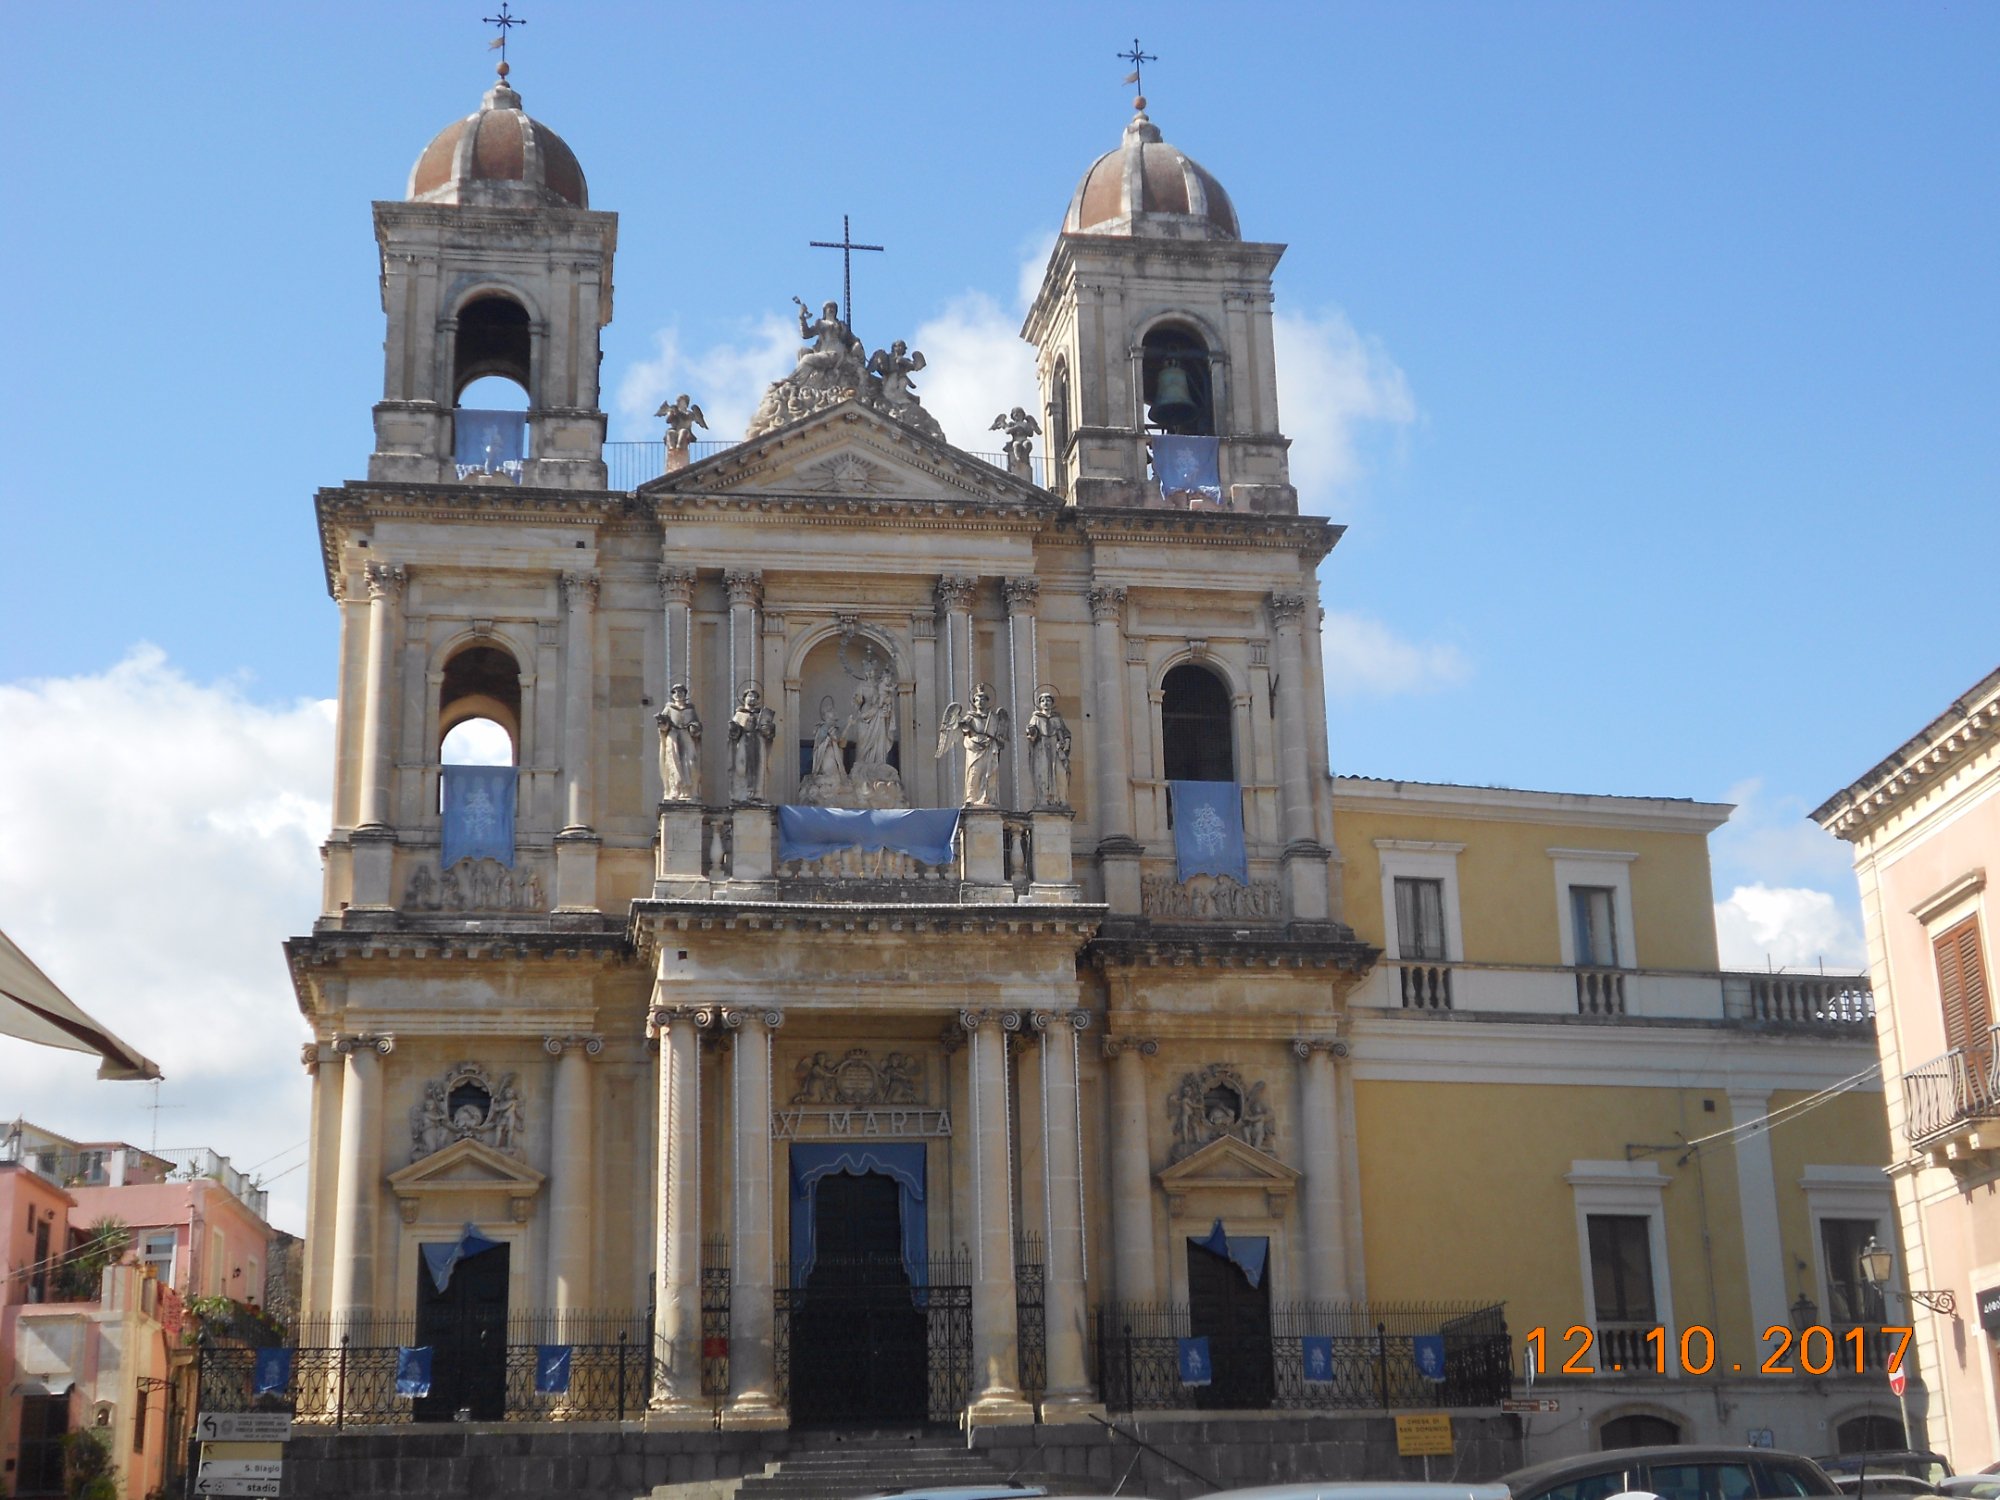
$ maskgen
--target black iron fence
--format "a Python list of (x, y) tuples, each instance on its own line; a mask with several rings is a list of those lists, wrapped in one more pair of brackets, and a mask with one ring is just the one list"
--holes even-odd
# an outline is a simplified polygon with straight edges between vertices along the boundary
[(1027, 1234), (1017, 1240), (1015, 1266), (1018, 1367), (1017, 1378), (1025, 1397), (1038, 1401), (1046, 1388), (1046, 1337), (1045, 1276), (1042, 1245), (1039, 1235)]
[[(1489, 1406), (1511, 1394), (1511, 1342), (1500, 1305), (1297, 1303), (1272, 1307), (1269, 1329), (1197, 1330), (1187, 1304), (1143, 1304), (1106, 1306), (1097, 1314), (1095, 1350), (1100, 1395), (1109, 1409), (1307, 1409)], [(1429, 1379), (1419, 1366), (1417, 1339), (1428, 1335), (1442, 1338), (1443, 1379)], [(1195, 1380), (1183, 1378), (1182, 1339), (1207, 1338), (1205, 1366)]]
[(700, 1279), (701, 1318), (701, 1393), (719, 1404), (728, 1397), (730, 1387), (730, 1338), (732, 1278), (729, 1241), (725, 1238), (712, 1238), (703, 1243)]
[[(484, 1353), (479, 1369), (462, 1368), (461, 1351), (474, 1347), (434, 1321), (420, 1331), (413, 1316), (347, 1320), (337, 1328), (326, 1318), (306, 1321), (289, 1343), (281, 1381), (271, 1382), (268, 1366), (260, 1380), (260, 1348), (203, 1346), (199, 1352), (199, 1411), (287, 1410), (298, 1423), (330, 1426), (395, 1424), (456, 1419), (523, 1421), (625, 1420), (646, 1410), (652, 1379), (650, 1314), (595, 1310), (515, 1314), (497, 1327), (498, 1369)], [(403, 1350), (430, 1348), (428, 1391), (397, 1387)]]
[(927, 1422), (953, 1424), (968, 1403), (971, 1380), (971, 1262), (964, 1253), (930, 1258), (922, 1285), (915, 1285), (898, 1257), (820, 1258), (804, 1285), (794, 1285), (789, 1266), (777, 1267), (774, 1336), (777, 1389), (795, 1424)]

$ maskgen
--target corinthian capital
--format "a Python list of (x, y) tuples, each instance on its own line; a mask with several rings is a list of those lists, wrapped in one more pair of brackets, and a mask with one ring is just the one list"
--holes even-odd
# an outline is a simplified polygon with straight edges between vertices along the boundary
[(365, 568), (366, 583), (371, 600), (381, 599), (393, 602), (400, 598), (407, 579), (407, 574), (404, 566), (371, 561)]
[(945, 575), (940, 577), (935, 587), (935, 593), (939, 606), (946, 611), (962, 611), (969, 608), (976, 588), (976, 578), (953, 575)]
[(572, 610), (594, 607), (599, 599), (599, 577), (593, 573), (563, 573), (560, 582), (565, 604)]
[(761, 603), (763, 592), (763, 573), (757, 570), (729, 570), (724, 573), (724, 582), (729, 603), (732, 607), (744, 605), (755, 607)]
[(1280, 626), (1299, 624), (1302, 619), (1307, 602), (1305, 594), (1272, 592), (1268, 598), (1268, 605), (1273, 622)]
[(1098, 588), (1090, 590), (1088, 597), (1093, 622), (1120, 621), (1127, 598), (1127, 590), (1122, 587)]
[(687, 604), (692, 602), (696, 581), (696, 570), (681, 568), (665, 568), (661, 571), (658, 582), (662, 605)]
[(1040, 587), (1039, 580), (1033, 577), (1008, 577), (1003, 582), (1003, 592), (1007, 610), (1010, 615), (1033, 613), (1037, 605)]

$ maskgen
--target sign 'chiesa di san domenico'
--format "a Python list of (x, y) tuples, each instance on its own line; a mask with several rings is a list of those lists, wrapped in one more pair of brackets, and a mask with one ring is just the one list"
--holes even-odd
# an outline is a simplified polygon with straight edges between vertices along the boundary
[[(1356, 1102), (1373, 1024), (1407, 1080), (1467, 1035), (1540, 1059), (1650, 1003), (1631, 945), (1651, 968), (1704, 973), (1724, 1017), (1706, 894), (1711, 804), (1443, 788), (1405, 809), (1395, 785), (1330, 775), (1316, 573), (1341, 528), (1298, 512), (1272, 359), (1272, 278), (1284, 247), (1246, 238), (1225, 189), (1139, 111), (1077, 185), (1024, 328), (1038, 371), (994, 457), (954, 449), (911, 384), (921, 353), (861, 343), (838, 302), (799, 307), (800, 351), (736, 443), (690, 443), (700, 410), (683, 399), (644, 482), (612, 487), (598, 379), (618, 221), (590, 205), (580, 163), (502, 75), (479, 108), (422, 150), (403, 200), (375, 204), (387, 357), (367, 477), (318, 494), (319, 538), (340, 621), (337, 783), (322, 916), (288, 947), (314, 1074), (306, 1313), (338, 1337), (434, 1347), (434, 1405), (489, 1418), (510, 1400), (494, 1358), (457, 1357), (454, 1329), (538, 1319), (532, 1343), (586, 1342), (611, 1312), (651, 1320), (646, 1420), (657, 1426), (1056, 1420), (1139, 1406), (1310, 1404), (1326, 1339), (1367, 1334), (1366, 1379), (1438, 1399), (1419, 1372), (1429, 1335), (1447, 1335), (1452, 1403), (1492, 1407), (1507, 1390), (1510, 1262), (1458, 1263), (1445, 1178), (1416, 1190), (1410, 1132), (1479, 1153), (1481, 1132)], [(1552, 1004), (1512, 971), (1491, 1008), (1567, 1011), (1567, 1029), (1449, 1026), (1478, 996), (1465, 949), (1480, 941), (1468, 820), (1522, 824), (1546, 873), (1506, 930), (1544, 944)], [(1548, 1321), (1580, 1322), (1569, 1154), (1569, 1143), (1548, 1178), (1560, 1200)], [(511, 765), (447, 764), (446, 736), (471, 719), (504, 729)], [(524, 416), (461, 409), (468, 384), (498, 374), (526, 390)], [(1430, 1305), (1430, 1324), (1357, 1327), (1332, 1326), (1385, 1299)], [(1852, 1071), (1844, 1051), (1759, 1081), (1810, 1088)], [(1661, 1205), (1661, 1169), (1646, 1160), (1625, 1197)]]

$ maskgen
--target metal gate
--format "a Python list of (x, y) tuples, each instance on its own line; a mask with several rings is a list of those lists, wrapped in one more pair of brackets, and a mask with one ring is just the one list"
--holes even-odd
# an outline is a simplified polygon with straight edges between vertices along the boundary
[(782, 1285), (775, 1290), (775, 1350), (778, 1391), (796, 1425), (869, 1425), (885, 1423), (955, 1424), (968, 1401), (971, 1379), (971, 1290), (968, 1266), (957, 1256), (933, 1260), (926, 1285), (912, 1286), (901, 1264), (872, 1258), (852, 1263), (818, 1263), (809, 1287)]

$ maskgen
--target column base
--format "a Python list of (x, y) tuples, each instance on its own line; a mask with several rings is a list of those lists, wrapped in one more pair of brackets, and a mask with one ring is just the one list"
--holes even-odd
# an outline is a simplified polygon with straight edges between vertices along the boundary
[(562, 830), (555, 840), (556, 855), (555, 912), (597, 912), (597, 862), (601, 841), (591, 830), (579, 828)]
[(351, 854), (352, 884), (349, 910), (386, 912), (394, 910), (393, 869), (397, 835), (393, 828), (383, 825), (364, 825), (353, 830), (349, 837)]
[(772, 1430), (788, 1428), (790, 1424), (789, 1411), (784, 1407), (775, 1405), (761, 1395), (738, 1400), (738, 1402), (724, 1409), (721, 1415), (721, 1426), (728, 1430)]
[(670, 1397), (663, 1400), (658, 1398), (642, 1417), (644, 1428), (649, 1431), (712, 1429), (716, 1417), (712, 1405), (696, 1403), (679, 1397)]
[(1036, 1421), (1035, 1407), (1016, 1391), (1009, 1389), (989, 1391), (975, 1398), (966, 1410), (965, 1421), (969, 1427), (1007, 1425), (1031, 1425)]
[(1108, 1408), (1085, 1391), (1071, 1394), (1046, 1394), (1041, 1404), (1040, 1421), (1050, 1425), (1056, 1425), (1108, 1420)]

